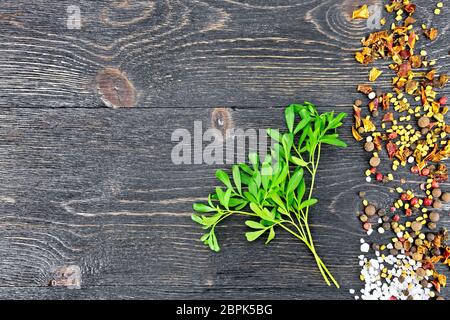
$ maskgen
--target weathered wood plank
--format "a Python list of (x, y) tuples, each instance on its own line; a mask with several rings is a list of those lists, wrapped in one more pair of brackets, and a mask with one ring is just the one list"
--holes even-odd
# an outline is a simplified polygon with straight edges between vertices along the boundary
[[(317, 242), (317, 249), (343, 286), (342, 290), (330, 289), (324, 284), (312, 258), (301, 244), (282, 232), (270, 246), (266, 247), (261, 243), (247, 243), (243, 235), (246, 229), (242, 220), (229, 220), (218, 232), (223, 251), (217, 255), (197, 241), (202, 230), (190, 220), (192, 202), (204, 199), (217, 183), (214, 178), (214, 169), (228, 165), (174, 165), (171, 161), (171, 134), (175, 128), (193, 129), (193, 121), (202, 121), (204, 129), (210, 127), (212, 109), (138, 109), (134, 110), (86, 109), (11, 109), (3, 109), (0, 130), (0, 297), (33, 298), (281, 298), (336, 298), (349, 299), (347, 288), (359, 286), (358, 269), (359, 239), (363, 234), (355, 214), (360, 204), (356, 193), (362, 189), (368, 189), (368, 197), (379, 204), (388, 205), (392, 195), (389, 191), (394, 184), (380, 186), (368, 185), (363, 176), (367, 155), (353, 142), (347, 150), (324, 149), (316, 192), (319, 202), (312, 216), (313, 232)], [(249, 109), (229, 109), (235, 128), (277, 128), (283, 125), (283, 114), (280, 108), (266, 108), (259, 112)], [(81, 290), (48, 287), (58, 268), (76, 264), (81, 270)], [(349, 119), (341, 130), (345, 140), (351, 143)], [(450, 226), (449, 216), (445, 216), (441, 225)], [(324, 112), (332, 108), (319, 108)]]
[[(274, 1), (267, 3), (252, 0), (226, 1), (172, 0), (150, 1), (79, 1), (82, 26), (80, 30), (67, 29), (68, 9), (74, 1), (40, 1), (34, 4), (28, 1), (4, 0), (0, 6), (0, 82), (0, 106), (9, 107), (94, 107), (103, 105), (97, 93), (96, 75), (107, 67), (118, 68), (136, 89), (137, 107), (210, 107), (219, 104), (225, 106), (268, 107), (285, 105), (298, 100), (314, 101), (318, 105), (348, 106), (358, 95), (355, 91), (356, 84), (367, 81), (368, 68), (354, 63), (353, 54), (359, 45), (359, 40), (370, 31), (365, 22), (350, 20), (350, 14), (361, 1), (340, 0)], [(449, 38), (446, 10), (438, 19), (434, 18), (428, 0), (419, 0), (423, 21), (431, 21), (443, 30), (435, 43), (425, 45), (434, 58), (439, 58), (439, 66), (445, 70), (450, 64), (447, 45)], [(377, 85), (381, 88), (389, 88), (390, 74), (384, 73)], [(381, 0), (371, 0), (371, 4), (380, 4)]]

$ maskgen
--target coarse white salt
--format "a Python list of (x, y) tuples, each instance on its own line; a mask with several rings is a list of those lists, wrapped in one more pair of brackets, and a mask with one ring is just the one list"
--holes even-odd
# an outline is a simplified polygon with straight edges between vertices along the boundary
[(368, 95), (368, 98), (371, 100), (375, 99), (376, 95), (376, 93), (372, 91), (372, 93), (371, 91)]
[(383, 234), (385, 232), (384, 228), (380, 227), (378, 229), (378, 233)]
[(372, 180), (370, 176), (369, 176), (367, 177), (366, 178), (366, 182), (371, 182), (371, 180)]
[(355, 292), (355, 290), (353, 289), (349, 289), (349, 293), (353, 295)]
[(369, 237), (373, 232), (373, 229), (371, 228), (366, 232)]
[(365, 253), (369, 252), (370, 248), (369, 244), (365, 243), (363, 243), (360, 248), (361, 252), (367, 252)]
[(372, 142), (373, 140), (372, 136), (367, 136), (366, 139), (367, 142)]

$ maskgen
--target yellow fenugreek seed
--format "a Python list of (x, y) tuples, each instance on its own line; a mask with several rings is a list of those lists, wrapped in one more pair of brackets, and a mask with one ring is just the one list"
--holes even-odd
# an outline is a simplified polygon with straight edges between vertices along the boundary
[(395, 190), (399, 193), (402, 193), (404, 191), (401, 187), (397, 187)]
[(366, 206), (368, 205), (368, 201), (367, 200), (363, 200), (363, 205)]
[[(436, 15), (440, 15), (441, 11), (439, 8), (437, 8), (434, 10), (434, 14)], [(398, 16), (397, 17), (398, 19)]]
[(438, 2), (436, 6), (439, 8), (442, 8), (443, 7), (443, 3), (442, 2)]
[(424, 50), (421, 50), (420, 53), (421, 56), (426, 56), (427, 54), (428, 53)]
[(422, 208), (421, 212), (422, 211), (424, 213), (428, 211), (427, 208)]

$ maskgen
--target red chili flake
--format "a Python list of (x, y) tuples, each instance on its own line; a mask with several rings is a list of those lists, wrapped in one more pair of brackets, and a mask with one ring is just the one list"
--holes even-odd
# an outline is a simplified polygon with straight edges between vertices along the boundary
[(418, 198), (415, 197), (411, 199), (410, 202), (411, 205), (414, 206), (418, 204)]
[[(392, 219), (394, 222), (398, 222), (400, 220), (400, 216), (397, 214), (393, 216)], [(392, 207), (391, 206), (391, 210), (392, 212), (392, 208), (393, 208), (396, 209), (393, 207)]]
[(411, 14), (415, 12), (416, 11), (416, 7), (418, 7), (414, 4), (408, 4), (404, 6), (404, 10), (408, 13)]
[(392, 140), (397, 138), (398, 134), (395, 132), (393, 132), (389, 134), (388, 137), (388, 138)]
[(419, 169), (418, 166), (414, 166), (412, 167), (411, 168), (411, 172), (416, 174), (419, 173)]
[(423, 201), (423, 204), (426, 206), (431, 206), (433, 202), (431, 199), (427, 198), (426, 197)]
[(441, 97), (439, 100), (439, 102), (442, 106), (443, 105), (447, 104), (448, 98), (444, 96), (445, 97)]
[(371, 174), (375, 174), (377, 170), (377, 168), (375, 167), (371, 167), (369, 170)]
[(385, 114), (382, 119), (382, 122), (392, 122), (394, 119), (393, 113), (391, 112), (389, 112)]
[(361, 108), (357, 107), (358, 106), (353, 106), (354, 112), (355, 124), (356, 128), (359, 128), (361, 125)]
[(391, 141), (389, 141), (386, 145), (386, 149), (388, 153), (389, 158), (391, 161), (394, 157), (397, 151), (397, 146)]
[(405, 193), (403, 193), (400, 198), (402, 201), (407, 201), (408, 199), (408, 195)]
[(407, 50), (405, 49), (400, 52), (400, 57), (404, 60), (408, 59), (411, 55), (411, 54), (410, 50)]
[(399, 66), (398, 75), (399, 77), (403, 77), (404, 78), (408, 77), (411, 72), (411, 64), (408, 62), (404, 62)]
[(439, 292), (440, 294), (441, 288), (440, 283), (436, 280), (435, 280), (431, 281), (431, 282), (435, 288), (437, 292)]
[(406, 208), (405, 215), (408, 217), (412, 216), (412, 210), (408, 208), (407, 210)]
[(423, 170), (422, 168), (421, 175), (424, 176), (428, 176), (430, 174), (430, 170), (428, 168), (424, 168)]
[(377, 150), (380, 151), (382, 150), (382, 141), (380, 137), (381, 136), (377, 136), (373, 138), (373, 142)]

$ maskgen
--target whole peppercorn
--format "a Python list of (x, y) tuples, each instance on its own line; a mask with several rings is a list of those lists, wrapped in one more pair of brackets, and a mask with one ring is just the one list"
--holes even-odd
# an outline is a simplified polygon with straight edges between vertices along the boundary
[(436, 229), (437, 226), (436, 223), (432, 222), (429, 222), (427, 225), (430, 230), (432, 230)]
[(450, 202), (450, 193), (448, 192), (446, 192), (442, 194), (441, 199), (444, 202)]
[(440, 185), (439, 184), (437, 181), (433, 180), (431, 184), (431, 187), (434, 189), (439, 188)]
[(430, 170), (428, 168), (424, 168), (423, 170), (422, 168), (421, 175), (424, 176), (428, 176), (430, 174)]
[(442, 208), (442, 202), (440, 200), (436, 199), (433, 203), (433, 208), (438, 209)]
[(433, 241), (435, 239), (435, 235), (432, 233), (427, 233), (426, 237), (428, 241)]
[(423, 201), (424, 206), (431, 206), (433, 203), (433, 201), (429, 198), (425, 198)]
[(387, 231), (389, 230), (391, 226), (390, 225), (388, 222), (386, 222), (382, 224), (382, 228)]
[(411, 227), (413, 231), (420, 231), (422, 228), (422, 224), (420, 222), (416, 221), (414, 221), (413, 223), (412, 221)]
[(365, 151), (370, 152), (372, 152), (373, 151), (375, 147), (373, 142), (369, 141), (365, 143), (364, 147)]
[(418, 124), (420, 128), (424, 128), (429, 126), (430, 122), (430, 119), (428, 117), (424, 116), (423, 116), (418, 120)]
[(375, 206), (369, 204), (365, 209), (365, 213), (369, 216), (371, 216), (375, 215), (376, 211), (376, 210)]
[(411, 168), (411, 172), (416, 174), (419, 173), (419, 169), (418, 166), (414, 166), (412, 167)]
[(438, 222), (440, 220), (440, 216), (439, 213), (435, 212), (431, 212), (429, 216), (430, 221), (434, 223)]
[(433, 197), (435, 198), (439, 198), (442, 194), (442, 193), (441, 189), (437, 188), (436, 188), (431, 191), (433, 192), (431, 192)]
[(357, 99), (356, 101), (355, 99), (354, 105), (358, 107), (360, 107), (362, 105), (363, 101), (361, 99)]
[(385, 209), (379, 209), (377, 213), (379, 217), (383, 217), (387, 214), (386, 213)]
[(369, 164), (373, 167), (377, 167), (380, 163), (380, 158), (378, 157), (372, 157), (369, 162)]

